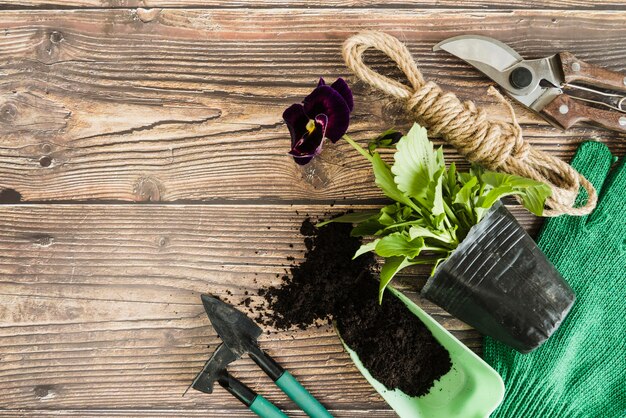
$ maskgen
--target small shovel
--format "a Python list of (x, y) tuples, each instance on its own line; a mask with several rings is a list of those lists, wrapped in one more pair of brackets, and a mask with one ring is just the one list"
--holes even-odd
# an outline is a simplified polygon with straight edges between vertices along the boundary
[(448, 350), (452, 364), (452, 369), (438, 380), (427, 394), (421, 397), (411, 397), (398, 389), (390, 390), (372, 376), (362, 363), (358, 355), (342, 340), (344, 347), (360, 372), (401, 418), (487, 418), (500, 404), (504, 395), (504, 384), (498, 373), (405, 295), (390, 286), (388, 290), (403, 302), (406, 306), (429, 330), (438, 342)]
[(239, 358), (223, 344), (221, 344), (206, 363), (203, 369), (196, 377), (190, 386), (196, 390), (206, 393), (211, 394), (213, 391), (214, 382), (217, 381), (221, 386), (238, 399), (252, 411), (262, 418), (289, 418), (277, 408), (277, 407), (260, 395), (256, 393), (251, 389), (233, 376), (226, 369), (227, 365)]
[(258, 346), (257, 339), (262, 333), (261, 328), (244, 314), (230, 305), (223, 302), (218, 299), (208, 295), (201, 296), (204, 307), (215, 330), (222, 340), (224, 344), (238, 359), (247, 353), (252, 359), (274, 382), (290, 398), (309, 416), (315, 418), (332, 418), (332, 416), (293, 376), (262, 350)]

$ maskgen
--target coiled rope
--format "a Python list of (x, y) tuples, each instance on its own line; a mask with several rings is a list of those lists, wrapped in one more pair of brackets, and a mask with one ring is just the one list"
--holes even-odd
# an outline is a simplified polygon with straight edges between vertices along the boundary
[[(512, 122), (489, 120), (482, 109), (477, 109), (472, 101), (461, 102), (453, 93), (445, 92), (435, 83), (424, 79), (407, 47), (396, 38), (383, 32), (367, 31), (348, 38), (343, 45), (343, 54), (346, 64), (361, 80), (393, 97), (406, 102), (407, 109), (412, 112), (419, 123), (428, 128), (431, 135), (439, 135), (452, 145), (467, 159), (488, 169), (522, 176), (546, 183), (552, 190), (552, 196), (546, 200), (545, 216), (555, 216), (566, 214), (579, 216), (588, 214), (596, 207), (597, 195), (594, 187), (587, 179), (565, 162), (533, 147), (525, 141), (511, 105), (492, 86), (489, 93), (496, 95), (506, 106), (511, 115)], [(405, 74), (411, 86), (393, 80), (374, 71), (363, 62), (363, 54), (370, 48), (377, 49), (389, 56)], [(587, 200), (584, 205), (573, 207), (581, 186), (587, 191)]]

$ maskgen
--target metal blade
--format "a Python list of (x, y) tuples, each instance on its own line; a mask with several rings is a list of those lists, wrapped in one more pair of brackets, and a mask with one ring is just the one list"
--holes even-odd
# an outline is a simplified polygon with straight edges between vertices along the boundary
[(444, 40), (433, 47), (433, 51), (444, 50), (468, 62), (486, 74), (493, 69), (499, 71), (503, 71), (517, 63), (523, 61), (523, 58), (514, 50), (507, 45), (495, 39), (479, 35), (461, 35)]
[[(462, 35), (445, 40), (434, 46), (433, 50), (444, 50), (462, 59), (479, 70), (494, 81), (505, 90), (507, 94), (526, 106), (539, 111), (555, 97), (562, 93), (560, 87), (564, 80), (560, 68), (560, 63), (557, 56), (533, 60), (525, 60), (514, 50), (507, 45), (497, 40), (488, 37), (477, 35)], [(525, 88), (518, 88), (511, 84), (510, 77), (512, 73), (520, 68), (522, 67), (533, 76)], [(542, 85), (542, 80), (546, 80), (550, 84), (546, 86)]]
[(201, 297), (204, 307), (215, 330), (227, 347), (236, 355), (240, 357), (245, 353), (258, 350), (257, 339), (262, 333), (261, 328), (253, 321), (244, 314), (232, 306), (212, 296), (203, 294)]
[(241, 357), (231, 351), (223, 342), (216, 350), (211, 357), (205, 364), (202, 370), (195, 378), (190, 386), (196, 390), (206, 393), (212, 393), (215, 382), (226, 375), (226, 366)]

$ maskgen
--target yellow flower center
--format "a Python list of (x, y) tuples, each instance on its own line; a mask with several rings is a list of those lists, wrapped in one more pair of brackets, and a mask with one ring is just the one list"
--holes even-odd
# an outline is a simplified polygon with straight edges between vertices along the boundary
[(309, 120), (306, 126), (306, 128), (309, 134), (311, 134), (315, 129), (315, 121), (313, 120)]

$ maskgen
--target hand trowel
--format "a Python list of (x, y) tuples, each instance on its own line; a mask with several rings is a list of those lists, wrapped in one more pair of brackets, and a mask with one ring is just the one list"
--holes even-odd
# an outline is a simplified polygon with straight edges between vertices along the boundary
[(357, 354), (342, 340), (344, 347), (359, 371), (401, 418), (487, 418), (497, 407), (504, 397), (504, 384), (498, 373), (411, 300), (395, 289), (388, 287), (387, 289), (400, 299), (417, 318), (423, 322), (438, 342), (448, 350), (452, 364), (451, 370), (437, 381), (427, 394), (420, 397), (411, 397), (397, 389), (391, 390), (375, 379), (363, 365)]
[(256, 339), (261, 335), (262, 331), (258, 325), (244, 314), (232, 306), (208, 295), (200, 295), (206, 312), (215, 330), (222, 340), (224, 345), (238, 358), (247, 353), (252, 359), (274, 382), (288, 396), (309, 416), (315, 418), (332, 418), (332, 416), (321, 403), (308, 392), (288, 371), (284, 369), (271, 357), (260, 348)]

